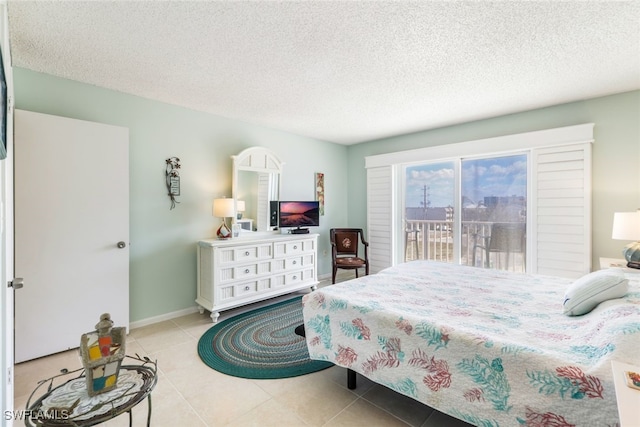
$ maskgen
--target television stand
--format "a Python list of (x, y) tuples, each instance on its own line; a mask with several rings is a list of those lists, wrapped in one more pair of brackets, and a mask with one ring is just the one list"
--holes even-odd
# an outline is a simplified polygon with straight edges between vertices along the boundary
[(307, 228), (301, 228), (300, 227), (290, 230), (290, 233), (293, 234), (309, 234), (309, 229)]

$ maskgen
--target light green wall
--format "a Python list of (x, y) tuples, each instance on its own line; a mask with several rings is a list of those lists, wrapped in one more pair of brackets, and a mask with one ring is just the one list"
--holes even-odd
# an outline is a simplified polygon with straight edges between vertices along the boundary
[(595, 126), (594, 131), (592, 188), (593, 192), (592, 220), (593, 268), (598, 269), (599, 257), (622, 258), (621, 249), (627, 242), (611, 240), (613, 213), (617, 211), (632, 211), (640, 207), (640, 90), (615, 95), (597, 98), (447, 127), (363, 143), (349, 147), (349, 225), (366, 226), (366, 172), (364, 168), (366, 156), (506, 135), (593, 122)]
[[(318, 273), (323, 276), (330, 273), (328, 229), (345, 225), (347, 221), (347, 147), (203, 113), (19, 68), (14, 68), (16, 108), (43, 113), (127, 127), (130, 131), (130, 319), (136, 321), (195, 306), (196, 288), (196, 243), (199, 239), (212, 237), (220, 221), (211, 214), (212, 199), (231, 195), (231, 156), (252, 145), (270, 148), (284, 163), (282, 198), (313, 200), (315, 196), (314, 172), (325, 172), (325, 216), (321, 218)], [(181, 158), (181, 194), (177, 207), (171, 211), (164, 180), (165, 159), (174, 156)], [(82, 209), (82, 202), (60, 199), (66, 203), (75, 203)], [(114, 165), (113, 173), (118, 174), (118, 166)]]

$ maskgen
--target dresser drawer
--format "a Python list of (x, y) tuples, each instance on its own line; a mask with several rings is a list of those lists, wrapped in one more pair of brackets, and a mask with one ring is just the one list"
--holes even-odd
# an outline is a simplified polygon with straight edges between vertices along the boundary
[(312, 251), (314, 244), (313, 245), (314, 240), (308, 239), (310, 240), (299, 239), (301, 240), (296, 240), (284, 242), (278, 242), (274, 243), (274, 256), (277, 257), (289, 256), (303, 253)]
[(310, 253), (294, 257), (282, 258), (274, 260), (274, 272), (283, 271), (290, 271), (295, 269), (299, 269), (306, 266), (310, 266), (314, 264), (314, 254)]
[(267, 244), (244, 246), (225, 248), (219, 248), (218, 253), (219, 261), (221, 265), (233, 263), (241, 263), (255, 261), (272, 258), (272, 244)]
[(314, 268), (312, 267), (301, 270), (287, 273), (287, 272), (274, 276), (272, 283), (272, 287), (286, 287), (291, 286), (305, 282), (310, 281), (314, 279)]
[(271, 278), (266, 277), (261, 279), (223, 286), (218, 287), (218, 293), (217, 297), (219, 302), (221, 303), (245, 297), (249, 297), (253, 294), (257, 294), (261, 292), (269, 291), (271, 288)]
[(303, 275), (301, 271), (285, 274), (285, 286), (301, 283), (303, 280)]
[(219, 277), (220, 283), (226, 283), (232, 281), (245, 280), (271, 273), (271, 261), (265, 261), (252, 264), (246, 264), (238, 266), (231, 265), (227, 267), (220, 268), (219, 273)]

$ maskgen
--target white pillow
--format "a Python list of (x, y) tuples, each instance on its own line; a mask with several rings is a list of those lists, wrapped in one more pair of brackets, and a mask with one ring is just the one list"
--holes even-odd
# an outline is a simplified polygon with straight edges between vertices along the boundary
[(623, 270), (610, 269), (606, 269), (590, 273), (573, 282), (565, 292), (563, 307), (563, 313), (570, 316), (586, 314), (595, 308), (601, 302), (611, 299), (620, 298), (625, 295), (628, 289), (628, 281), (624, 276)]

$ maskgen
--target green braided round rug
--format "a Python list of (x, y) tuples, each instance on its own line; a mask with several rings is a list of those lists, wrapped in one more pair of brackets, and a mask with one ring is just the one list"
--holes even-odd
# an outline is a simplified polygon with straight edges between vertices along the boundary
[(293, 377), (319, 371), (334, 365), (330, 362), (310, 360), (305, 338), (295, 334), (294, 329), (303, 323), (301, 297), (285, 301), (245, 313), (223, 321), (206, 331), (198, 342), (198, 353), (203, 362), (213, 369), (232, 376), (255, 379), (272, 379)]

